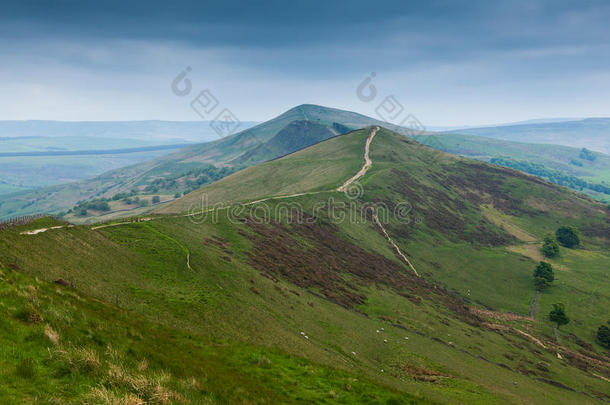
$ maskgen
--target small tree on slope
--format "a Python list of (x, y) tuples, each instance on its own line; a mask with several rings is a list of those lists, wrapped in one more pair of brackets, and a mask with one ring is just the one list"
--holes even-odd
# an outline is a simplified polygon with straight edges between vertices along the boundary
[(542, 250), (543, 255), (548, 258), (552, 258), (558, 256), (559, 254), (559, 245), (553, 235), (547, 235), (544, 239)]
[(601, 345), (606, 348), (610, 350), (610, 322), (609, 320), (608, 325), (609, 326), (603, 325), (602, 325), (598, 328), (597, 335), (597, 339), (600, 344)]
[(541, 261), (535, 269), (533, 274), (534, 278), (534, 282), (537, 290), (541, 291), (550, 286), (554, 279), (554, 274), (552, 266), (550, 263), (544, 262)]
[(570, 320), (565, 313), (565, 308), (563, 304), (559, 303), (553, 305), (553, 310), (550, 311), (549, 316), (550, 321), (557, 324), (557, 328), (559, 329), (561, 325), (569, 324)]
[(574, 227), (568, 226), (562, 226), (556, 230), (556, 238), (559, 243), (565, 247), (572, 248), (580, 244), (580, 239), (577, 231)]

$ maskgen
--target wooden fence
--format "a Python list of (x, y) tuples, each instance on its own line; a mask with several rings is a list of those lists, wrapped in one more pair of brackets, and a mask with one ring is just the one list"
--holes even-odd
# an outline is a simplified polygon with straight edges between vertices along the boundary
[(28, 224), (34, 220), (44, 217), (54, 217), (47, 214), (37, 214), (35, 215), (22, 216), (3, 220), (0, 220), (0, 230), (13, 227), (15, 226)]

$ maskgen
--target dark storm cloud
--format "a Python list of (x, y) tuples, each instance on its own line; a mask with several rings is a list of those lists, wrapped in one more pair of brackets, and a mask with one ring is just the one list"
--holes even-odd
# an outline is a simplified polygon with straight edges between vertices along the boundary
[[(278, 98), (284, 95), (280, 90), (299, 88), (306, 81), (317, 81), (316, 95), (299, 101), (336, 103), (337, 92), (345, 92), (344, 98), (353, 97), (351, 90), (363, 76), (373, 71), (395, 92), (446, 100), (464, 96), (464, 90), (486, 97), (491, 103), (501, 95), (498, 86), (505, 84), (520, 94), (521, 99), (569, 83), (585, 97), (600, 89), (593, 82), (605, 84), (610, 65), (610, 4), (606, 1), (521, 0), (513, 1), (331, 1), (206, 1), (178, 2), (162, 1), (4, 1), (0, 3), (0, 51), (4, 58), (0, 71), (0, 81), (8, 81), (25, 100), (32, 89), (41, 93), (51, 88), (62, 96), (67, 88), (77, 96), (111, 89), (117, 93), (131, 91), (134, 98), (155, 85), (159, 93), (174, 73), (189, 65), (204, 76), (201, 81), (225, 88), (227, 94), (241, 94), (245, 104), (260, 105), (260, 99), (248, 100), (246, 88), (262, 85)], [(277, 112), (286, 105), (287, 101), (280, 107), (267, 107)]]
[(33, 1), (3, 2), (0, 18), (3, 35), (27, 39), (58, 37), (89, 39), (109, 39), (174, 40), (198, 46), (278, 47), (344, 43), (386, 46), (379, 40), (402, 36), (402, 44), (425, 47), (429, 53), (449, 55), (494, 49), (513, 49), (598, 43), (609, 43), (610, 31), (607, 27), (610, 5), (607, 1), (559, 1), (555, 0), (495, 2), (491, 1), (332, 1), (245, 1), (241, 2), (213, 1), (170, 2), (164, 1), (98, 1), (94, 2), (72, 1)]

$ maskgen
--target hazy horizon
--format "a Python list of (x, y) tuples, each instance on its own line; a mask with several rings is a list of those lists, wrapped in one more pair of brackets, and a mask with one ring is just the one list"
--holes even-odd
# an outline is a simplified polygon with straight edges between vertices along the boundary
[[(504, 121), (488, 123), (473, 123), (460, 125), (449, 123), (445, 125), (433, 126), (426, 128), (432, 130), (447, 130), (483, 127), (521, 125), (544, 123), (550, 123), (576, 121), (580, 121), (590, 119), (605, 119), (609, 116), (584, 116), (582, 117), (538, 117), (517, 121)], [(149, 118), (151, 119), (129, 119), (115, 120), (111, 119), (75, 120), (37, 119), (14, 119), (0, 119), (0, 122), (45, 122), (68, 123), (124, 123), (147, 122), (189, 123), (193, 124), (198, 123), (205, 125), (209, 124), (212, 120), (182, 119), (175, 119), (177, 120)], [(259, 120), (245, 120), (241, 122), (257, 125), (280, 115), (289, 110), (285, 110), (279, 112), (275, 115)], [(367, 114), (363, 112), (355, 110), (346, 110), (367, 116)], [(322, 107), (337, 108), (333, 106), (324, 106)], [(373, 111), (372, 118), (375, 114)]]

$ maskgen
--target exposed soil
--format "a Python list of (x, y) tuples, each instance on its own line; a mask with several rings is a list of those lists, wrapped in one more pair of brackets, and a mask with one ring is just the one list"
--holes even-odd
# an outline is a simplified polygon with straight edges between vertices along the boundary
[(408, 374), (416, 381), (430, 382), (435, 382), (440, 379), (450, 377), (449, 375), (444, 374), (431, 370), (421, 367), (410, 364), (404, 364), (397, 367)]
[(343, 192), (347, 191), (351, 184), (359, 179), (359, 178), (363, 177), (370, 168), (372, 164), (372, 161), (369, 156), (370, 145), (377, 132), (379, 131), (379, 127), (374, 127), (368, 137), (367, 137), (364, 148), (364, 163), (362, 167), (353, 177), (349, 179), (341, 186), (336, 191)]
[(501, 312), (479, 308), (474, 307), (470, 307), (470, 311), (474, 314), (480, 317), (487, 317), (500, 320), (507, 321), (516, 321), (520, 320), (531, 321), (535, 321), (535, 319), (521, 315), (512, 313), (505, 312)]

